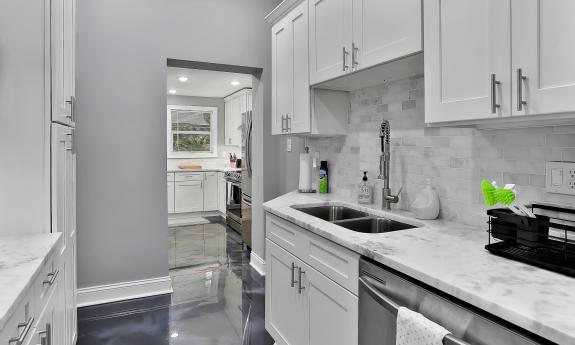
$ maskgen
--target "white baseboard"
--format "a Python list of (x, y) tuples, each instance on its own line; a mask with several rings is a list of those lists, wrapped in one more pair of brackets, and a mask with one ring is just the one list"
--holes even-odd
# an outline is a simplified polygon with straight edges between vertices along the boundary
[(78, 289), (77, 296), (78, 307), (82, 307), (132, 299), (171, 293), (173, 292), (170, 276), (133, 281), (102, 285)]
[(250, 264), (260, 275), (265, 276), (265, 261), (255, 253), (252, 251), (250, 255)]
[(206, 217), (222, 216), (222, 213), (218, 211), (210, 211), (208, 212), (185, 213), (177, 214), (168, 214), (168, 226), (171, 227), (179, 226), (198, 225), (210, 223), (207, 219), (203, 218)]

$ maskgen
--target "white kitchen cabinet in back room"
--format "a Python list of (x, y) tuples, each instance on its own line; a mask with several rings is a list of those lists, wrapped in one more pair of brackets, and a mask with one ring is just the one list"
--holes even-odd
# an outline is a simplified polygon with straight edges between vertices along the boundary
[(251, 111), (251, 105), (252, 89), (243, 89), (228, 96), (224, 99), (225, 105), (225, 137), (224, 141), (226, 146), (240, 146), (242, 141), (242, 132), (241, 128), (242, 122), (242, 114), (247, 111)]
[(424, 2), (425, 62), (425, 119), (427, 123), (496, 118), (510, 115), (511, 111), (509, 98), (510, 84), (511, 37), (510, 32), (510, 0), (490, 1), (461, 0), (455, 1), (429, 0)]
[(226, 213), (227, 192), (226, 185), (225, 177), (223, 172), (219, 172), (218, 175), (218, 211), (225, 215)]
[(218, 172), (204, 172), (203, 200), (203, 211), (216, 211), (218, 208)]
[(531, 115), (570, 112), (575, 111), (575, 1), (569, 0), (512, 0), (511, 12), (512, 34), (512, 96), (512, 115)]
[(204, 208), (203, 197), (203, 180), (197, 181), (180, 181), (175, 182), (175, 213), (202, 212)]

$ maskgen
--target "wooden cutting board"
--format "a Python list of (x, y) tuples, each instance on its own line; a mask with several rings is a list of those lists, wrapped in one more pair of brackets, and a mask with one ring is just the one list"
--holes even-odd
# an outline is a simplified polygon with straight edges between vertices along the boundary
[(179, 170), (180, 169), (193, 169), (200, 170), (202, 169), (202, 165), (197, 164), (193, 163), (182, 163), (178, 165)]

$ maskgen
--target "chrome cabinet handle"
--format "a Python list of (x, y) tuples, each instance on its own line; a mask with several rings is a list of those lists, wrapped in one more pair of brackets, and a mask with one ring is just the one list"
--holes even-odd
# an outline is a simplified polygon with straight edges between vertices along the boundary
[(354, 68), (359, 64), (357, 60), (357, 53), (359, 49), (355, 44), (356, 43), (352, 43), (352, 68)]
[(282, 119), (281, 132), (284, 133), (285, 131), (285, 115), (282, 115)]
[(287, 113), (286, 116), (286, 132), (291, 132), (291, 118)]
[(66, 101), (66, 103), (70, 105), (70, 114), (65, 117), (70, 118), (71, 121), (75, 121), (75, 97), (73, 96), (71, 96), (69, 100)]
[(47, 277), (50, 279), (47, 279), (42, 282), (44, 284), (42, 285), (47, 285), (52, 286), (54, 283), (56, 279), (59, 272), (58, 270), (55, 271), (47, 274)]
[(295, 287), (295, 283), (297, 283), (297, 281), (295, 279), (295, 269), (298, 267), (295, 265), (296, 264), (292, 262), (291, 267), (291, 286), (292, 288)]
[(500, 81), (496, 80), (496, 74), (491, 74), (491, 113), (496, 114), (498, 108), (500, 108), (500, 104), (497, 103), (497, 85), (500, 85), (501, 83)]
[(302, 271), (301, 267), (298, 267), (298, 292), (300, 295), (305, 288), (305, 286), (302, 286), (302, 275), (305, 274), (305, 271)]
[(23, 344), (24, 341), (31, 328), (34, 321), (34, 317), (30, 317), (27, 322), (17, 324), (18, 329), (24, 329), (19, 334), (17, 337), (12, 338), (8, 340), (8, 344), (14, 344), (19, 345)]
[(527, 102), (523, 100), (523, 83), (527, 78), (527, 77), (523, 75), (522, 70), (523, 69), (519, 68), (517, 70), (517, 111), (523, 111), (523, 106), (527, 104)]
[(43, 335), (44, 336), (41, 340), (41, 345), (51, 345), (51, 324), (49, 323), (46, 324), (46, 329), (43, 331), (38, 332), (39, 335)]
[(345, 46), (344, 46), (342, 51), (343, 65), (342, 69), (345, 73), (349, 67), (347, 64), (347, 56), (350, 54), (347, 51)]

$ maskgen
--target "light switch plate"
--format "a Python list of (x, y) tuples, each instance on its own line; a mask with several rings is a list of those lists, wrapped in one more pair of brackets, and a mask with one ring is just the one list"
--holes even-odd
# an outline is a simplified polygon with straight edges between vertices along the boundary
[(546, 163), (546, 191), (552, 193), (575, 195), (575, 162), (550, 161)]

